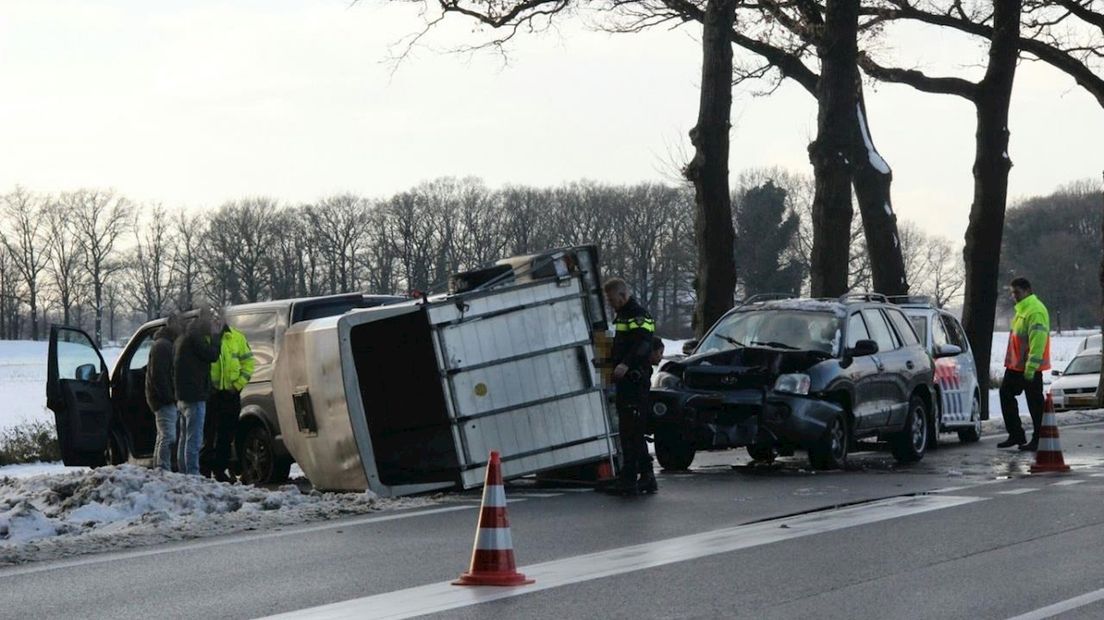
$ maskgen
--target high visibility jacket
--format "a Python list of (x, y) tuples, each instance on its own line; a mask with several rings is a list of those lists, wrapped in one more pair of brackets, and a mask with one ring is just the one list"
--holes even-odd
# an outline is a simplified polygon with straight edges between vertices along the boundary
[(614, 365), (623, 363), (631, 369), (643, 369), (650, 370), (651, 366), (648, 360), (651, 350), (655, 329), (655, 324), (653, 319), (644, 307), (637, 302), (635, 298), (631, 298), (617, 313), (614, 323), (615, 334), (612, 355)]
[(211, 381), (214, 389), (219, 390), (240, 392), (251, 379), (255, 364), (253, 355), (246, 338), (241, 332), (227, 326), (222, 330), (220, 353), (218, 360), (211, 364)]
[(1050, 342), (1049, 335), (1050, 327), (1048, 310), (1035, 295), (1030, 295), (1015, 305), (1015, 314), (1012, 320), (1005, 362), (1005, 367), (1010, 370), (1023, 372), (1025, 377), (1033, 378), (1036, 372), (1050, 370)]

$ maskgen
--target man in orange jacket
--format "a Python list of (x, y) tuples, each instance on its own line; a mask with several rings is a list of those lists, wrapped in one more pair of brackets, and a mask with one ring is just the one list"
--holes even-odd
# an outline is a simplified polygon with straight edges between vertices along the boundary
[[(1033, 293), (1030, 282), (1026, 278), (1018, 277), (1011, 281), (1010, 290), (1015, 302), (1015, 314), (1012, 320), (1005, 362), (1005, 373), (999, 390), (1001, 407), (1008, 438), (997, 445), (1001, 448), (1017, 446), (1022, 450), (1033, 451), (1037, 449), (1044, 404), (1042, 373), (1050, 368), (1049, 314), (1047, 309)], [(1025, 394), (1033, 424), (1033, 439), (1028, 443), (1020, 418), (1016, 398), (1021, 392)]]

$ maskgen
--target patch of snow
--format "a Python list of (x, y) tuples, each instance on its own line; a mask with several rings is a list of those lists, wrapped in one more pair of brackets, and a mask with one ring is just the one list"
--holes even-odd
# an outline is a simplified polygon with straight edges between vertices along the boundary
[(221, 483), (208, 479), (130, 465), (75, 472), (0, 478), (0, 565), (10, 564), (250, 530), (257, 530), (391, 509), (424, 506), (434, 502), (426, 498), (381, 499), (373, 493), (341, 493), (303, 492), (292, 484), (273, 490), (238, 484)]
[(85, 472), (90, 470), (86, 467), (68, 467), (59, 462), (51, 463), (39, 463), (16, 464), (4, 466), (0, 466), (0, 479), (5, 478), (25, 478), (38, 475), (49, 474), (57, 474), (73, 472)]
[(865, 146), (868, 152), (869, 160), (871, 165), (882, 174), (889, 174), (891, 170), (888, 164), (880, 155), (873, 146), (869, 132), (867, 122), (863, 113), (862, 106), (858, 104), (857, 108), (858, 120)]

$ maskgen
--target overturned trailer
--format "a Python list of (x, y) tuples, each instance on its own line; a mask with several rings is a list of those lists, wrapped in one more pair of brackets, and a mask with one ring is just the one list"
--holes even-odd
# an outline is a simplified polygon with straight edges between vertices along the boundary
[(586, 463), (613, 462), (615, 449), (605, 397), (593, 365), (592, 333), (607, 328), (594, 248), (585, 246), (504, 261), (499, 267), (454, 277), (451, 293), (402, 304), (348, 313), (298, 324), (288, 330), (276, 366), (274, 390), (285, 445), (314, 485), (323, 490), (370, 490), (387, 497), (450, 488), (470, 488), (482, 485), (489, 451), (500, 451), (504, 477), (514, 477)]

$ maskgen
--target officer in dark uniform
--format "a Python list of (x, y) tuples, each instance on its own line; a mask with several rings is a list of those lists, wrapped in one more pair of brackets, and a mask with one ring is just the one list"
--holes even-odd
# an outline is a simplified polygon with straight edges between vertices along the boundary
[(616, 313), (612, 360), (616, 365), (613, 372), (615, 387), (622, 455), (622, 464), (618, 484), (609, 489), (613, 492), (626, 495), (656, 492), (658, 488), (645, 440), (645, 416), (648, 410), (648, 397), (650, 388), (651, 362), (655, 324), (648, 311), (634, 299), (626, 282), (620, 279), (610, 279), (603, 287), (607, 301)]

